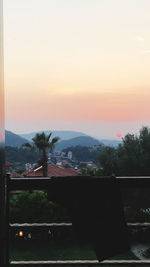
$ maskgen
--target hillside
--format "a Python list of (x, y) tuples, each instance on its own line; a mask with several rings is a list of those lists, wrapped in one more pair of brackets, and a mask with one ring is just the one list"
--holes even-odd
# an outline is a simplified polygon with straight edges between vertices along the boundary
[(14, 147), (6, 146), (5, 151), (6, 160), (14, 164), (17, 163), (19, 163), (23, 165), (24, 167), (24, 164), (28, 162), (33, 163), (37, 162), (41, 156), (40, 153), (36, 152), (32, 152), (27, 149), (20, 148)]
[(6, 129), (5, 134), (5, 142), (6, 146), (17, 147), (19, 147), (17, 148), (21, 147), (21, 145), (27, 142), (28, 142), (28, 140), (24, 138), (23, 138), (16, 134), (10, 131), (7, 131)]
[[(57, 136), (60, 137), (61, 140), (66, 140), (81, 136), (87, 136), (83, 133), (74, 131), (62, 131), (48, 130), (50, 131), (45, 131), (44, 130), (45, 134), (48, 134), (52, 132), (52, 138)], [(36, 133), (40, 133), (44, 131), (39, 131), (40, 132), (35, 132), (24, 134), (19, 135), (23, 138), (28, 139), (30, 142), (32, 139), (36, 134)]]
[(86, 147), (90, 147), (96, 145), (101, 145), (102, 143), (100, 141), (89, 136), (78, 136), (80, 137), (76, 137), (68, 140), (63, 140), (61, 141), (57, 144), (56, 145), (55, 149), (56, 151), (60, 151), (68, 147), (82, 146)]
[(69, 147), (63, 150), (66, 154), (70, 151), (72, 151), (73, 155), (73, 159), (78, 162), (78, 163), (87, 161), (91, 161), (97, 164), (98, 162), (98, 158), (101, 152), (103, 151), (104, 147), (103, 145), (100, 145), (95, 147), (90, 148), (92, 147), (79, 146), (73, 147)]
[[(120, 142), (121, 144), (122, 140), (108, 140), (106, 139), (98, 140), (83, 133), (74, 131), (52, 131), (52, 137), (58, 136), (60, 137), (60, 141), (56, 146), (56, 150), (62, 150), (68, 147), (74, 147), (79, 145), (89, 147), (96, 145), (102, 144), (104, 145), (117, 147)], [(33, 140), (31, 139), (35, 136), (36, 132), (27, 134), (18, 135), (10, 131), (6, 131), (6, 146), (16, 147), (20, 147), (22, 144)], [(51, 131), (45, 131), (46, 134), (49, 134)]]
[(118, 140), (112, 139), (113, 140), (104, 139), (99, 140), (106, 146), (110, 146), (117, 147), (118, 145), (122, 143), (122, 139)]

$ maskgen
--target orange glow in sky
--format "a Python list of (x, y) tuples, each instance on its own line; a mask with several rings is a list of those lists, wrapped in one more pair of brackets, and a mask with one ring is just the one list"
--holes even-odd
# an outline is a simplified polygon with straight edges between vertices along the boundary
[[(43, 121), (46, 129), (47, 121), (64, 121), (65, 128), (65, 121), (105, 121), (118, 123), (118, 129), (110, 129), (111, 134), (118, 131), (120, 122), (150, 121), (150, 77), (149, 73), (150, 67), (150, 18), (149, 14), (150, 6), (150, 0), (128, 0), (124, 1), (116, 0), (50, 0), (21, 0), (6, 0), (4, 3), (5, 75), (6, 127), (18, 131), (22, 132), (31, 131), (27, 124), (35, 122), (35, 128), (42, 125)], [(54, 123), (54, 127), (59, 128), (60, 123)]]

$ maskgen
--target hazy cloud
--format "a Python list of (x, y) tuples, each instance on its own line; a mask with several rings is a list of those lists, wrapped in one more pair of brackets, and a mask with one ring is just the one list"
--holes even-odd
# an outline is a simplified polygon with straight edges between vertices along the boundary
[(144, 54), (150, 54), (150, 49), (146, 49), (148, 50), (144, 50)]
[(135, 39), (136, 39), (136, 41), (140, 42), (144, 42), (145, 40), (143, 36), (139, 35), (137, 35)]

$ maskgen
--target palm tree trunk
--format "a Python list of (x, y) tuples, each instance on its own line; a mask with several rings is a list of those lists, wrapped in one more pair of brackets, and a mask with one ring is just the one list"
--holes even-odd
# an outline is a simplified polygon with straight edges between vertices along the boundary
[(43, 171), (43, 177), (47, 177), (48, 175), (48, 165), (47, 160), (48, 162), (47, 154), (44, 148), (43, 153), (42, 159)]

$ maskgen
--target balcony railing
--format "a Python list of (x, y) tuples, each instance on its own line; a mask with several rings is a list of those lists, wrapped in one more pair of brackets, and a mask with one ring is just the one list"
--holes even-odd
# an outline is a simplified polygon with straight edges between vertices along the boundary
[[(83, 265), (90, 266), (95, 266), (99, 265), (110, 266), (150, 266), (150, 260), (106, 260), (102, 262), (95, 260), (76, 260), (54, 261), (48, 260), (50, 261), (10, 261), (9, 264), (11, 266), (44, 266), (65, 265), (74, 266), (72, 265), (79, 266)], [(20, 190), (46, 190), (50, 186), (51, 182), (51, 177), (40, 177), (16, 178), (9, 179), (8, 176), (7, 191)], [(22, 230), (29, 230), (34, 229), (34, 230), (58, 228), (70, 227), (73, 225), (70, 223), (47, 223), (42, 224), (36, 223), (30, 224), (26, 223), (22, 224), (15, 223), (17, 224), (9, 224), (9, 229)], [(117, 177), (117, 182), (121, 188), (128, 187), (133, 187), (131, 188), (138, 187), (150, 187), (150, 177)], [(127, 223), (128, 227), (133, 228), (141, 228), (150, 227), (150, 223), (148, 222), (146, 223)], [(96, 179), (100, 179), (97, 176)]]

